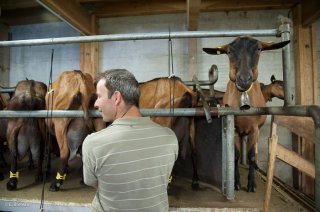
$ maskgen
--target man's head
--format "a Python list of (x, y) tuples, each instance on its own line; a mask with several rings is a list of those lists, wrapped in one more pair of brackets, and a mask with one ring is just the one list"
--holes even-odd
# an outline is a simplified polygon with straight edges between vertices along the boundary
[(97, 107), (102, 114), (104, 121), (108, 122), (120, 117), (122, 112), (128, 110), (132, 106), (139, 107), (139, 99), (140, 95), (139, 88), (139, 84), (132, 73), (127, 70), (123, 69), (112, 69), (101, 73), (98, 77), (97, 89), (97, 93), (98, 97), (95, 103), (95, 107)]

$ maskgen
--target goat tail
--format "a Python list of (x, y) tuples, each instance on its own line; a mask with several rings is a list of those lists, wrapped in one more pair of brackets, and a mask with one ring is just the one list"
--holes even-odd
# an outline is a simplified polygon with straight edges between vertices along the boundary
[(93, 131), (94, 129), (94, 127), (92, 119), (90, 116), (89, 108), (90, 100), (86, 98), (84, 99), (82, 99), (81, 104), (82, 109), (84, 112), (84, 120), (86, 124), (90, 131)]

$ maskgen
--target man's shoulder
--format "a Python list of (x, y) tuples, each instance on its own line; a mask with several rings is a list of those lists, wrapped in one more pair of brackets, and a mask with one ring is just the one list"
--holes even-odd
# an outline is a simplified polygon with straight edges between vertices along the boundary
[(104, 136), (108, 131), (106, 127), (105, 129), (103, 129), (97, 132), (94, 132), (88, 135), (85, 139), (83, 143), (83, 147), (84, 146), (88, 147), (97, 145), (97, 144), (101, 139), (101, 137), (106, 137)]

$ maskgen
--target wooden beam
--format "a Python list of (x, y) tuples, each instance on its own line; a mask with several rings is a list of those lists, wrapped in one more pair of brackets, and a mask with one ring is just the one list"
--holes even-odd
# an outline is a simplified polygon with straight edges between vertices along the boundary
[(302, 12), (301, 16), (302, 20), (302, 25), (303, 27), (307, 27), (313, 24), (319, 19), (320, 15), (320, 4), (319, 0), (302, 0), (301, 3), (301, 8)]
[(198, 71), (197, 64), (197, 39), (195, 38), (189, 38), (188, 41), (188, 65), (189, 75), (189, 79), (193, 79), (193, 76), (197, 76), (198, 74), (197, 69)]
[[(80, 0), (81, 4), (91, 3), (94, 2), (95, 4), (94, 8), (92, 9), (92, 13), (99, 17), (110, 17), (131, 16), (144, 15), (176, 13), (186, 13), (188, 7), (185, 0), (161, 0), (163, 1), (155, 0), (133, 0), (111, 1), (110, 2), (94, 0)], [(284, 9), (289, 9), (301, 1), (299, 0), (258, 0), (260, 1), (252, 0), (245, 0), (241, 1), (237, 0), (230, 0), (226, 1), (216, 0), (201, 0), (201, 4), (198, 10), (202, 12), (219, 11), (232, 11), (259, 10)], [(187, 4), (189, 1), (193, 4), (198, 5), (197, 0), (187, 0)]]
[(89, 73), (95, 80), (98, 71), (99, 69), (98, 65), (99, 65), (98, 61), (99, 55), (99, 43), (95, 42), (90, 42), (92, 43), (81, 43), (80, 46), (80, 69), (84, 72)]
[(98, 17), (114, 17), (127, 16), (150, 15), (156, 14), (177, 13), (186, 12), (186, 4), (185, 0), (164, 0), (160, 1), (154, 0), (139, 0), (141, 1), (135, 0), (131, 1), (127, 0), (125, 1), (116, 1), (99, 3), (95, 4), (95, 7), (92, 12)]
[(78, 4), (76, 0), (70, 0), (66, 1), (62, 0), (37, 0), (39, 3), (51, 11), (60, 18), (68, 23), (78, 30), (81, 34), (86, 35), (95, 35), (97, 32), (97, 26), (96, 21), (91, 19), (95, 19), (95, 16), (90, 15), (87, 10), (86, 10), (79, 4)]
[(274, 173), (274, 167), (276, 159), (276, 149), (278, 142), (278, 137), (276, 132), (277, 126), (273, 120), (274, 115), (273, 117), (272, 115), (271, 128), (269, 142), (268, 162), (267, 173), (266, 189), (265, 191), (263, 208), (263, 212), (265, 212), (269, 211), (269, 205), (271, 197), (272, 185)]
[[(3, 86), (9, 86), (9, 82), (10, 64), (10, 47), (6, 47), (4, 48), (0, 48), (0, 71), (1, 75), (0, 80), (0, 85)], [(9, 27), (5, 25), (1, 24), (0, 25), (0, 41), (5, 41), (9, 40)]]
[(275, 0), (258, 0), (260, 1), (252, 0), (242, 0), (244, 1), (234, 0), (223, 1), (219, 0), (202, 0), (201, 9), (201, 11), (230, 11), (243, 10), (241, 11), (248, 10), (260, 10), (281, 9), (286, 9), (290, 8), (300, 2), (300, 0), (281, 0), (283, 1)]
[(196, 31), (198, 27), (198, 21), (200, 12), (201, 0), (187, 0), (187, 22), (188, 30), (191, 31)]
[[(314, 24), (307, 27), (303, 27), (302, 22), (302, 12), (301, 5), (297, 5), (293, 11), (293, 43), (294, 51), (295, 59), (294, 57), (295, 64), (296, 104), (301, 105), (306, 105), (317, 104), (317, 94), (318, 84), (317, 79), (316, 60), (317, 56), (315, 56), (316, 52), (315, 33), (315, 28)], [(307, 160), (313, 162), (315, 158), (314, 152), (315, 152), (314, 146), (314, 142), (305, 139), (299, 136), (298, 138), (292, 142), (298, 145), (294, 149)], [(306, 194), (311, 197), (315, 196), (314, 195), (314, 179), (311, 178), (302, 173), (293, 177), (298, 178), (300, 183), (299, 188)]]
[(313, 119), (311, 117), (307, 117), (287, 116), (280, 116), (276, 115), (278, 116), (274, 116), (274, 122), (281, 126), (282, 126), (288, 129), (293, 133), (299, 136), (304, 138), (308, 141), (313, 142), (314, 140), (315, 131)]
[(276, 153), (277, 157), (278, 158), (283, 161), (294, 167), (303, 172), (309, 176), (313, 178), (315, 178), (315, 168), (314, 164), (304, 159), (298, 154), (290, 150), (279, 144), (278, 144), (276, 149)]
[(317, 63), (316, 46), (317, 48), (316, 39), (316, 32), (315, 27), (316, 26), (312, 25), (306, 28), (302, 27), (301, 7), (299, 5), (294, 11), (293, 15), (294, 29), (294, 43), (294, 53), (295, 57), (294, 61), (296, 61), (295, 65), (296, 71), (296, 96), (297, 104), (305, 105), (308, 104), (317, 104), (317, 98), (318, 94), (317, 91), (318, 87), (317, 74), (317, 69), (316, 65)]

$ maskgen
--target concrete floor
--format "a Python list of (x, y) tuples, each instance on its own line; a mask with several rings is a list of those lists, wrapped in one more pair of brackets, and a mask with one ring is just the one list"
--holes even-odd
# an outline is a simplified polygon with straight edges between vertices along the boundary
[[(174, 176), (173, 181), (169, 189), (169, 195), (170, 211), (260, 211), (262, 210), (265, 187), (262, 179), (257, 175), (257, 193), (248, 193), (244, 190), (237, 191), (235, 200), (231, 201), (226, 200), (217, 187), (204, 183), (200, 183), (200, 189), (196, 191), (191, 190), (191, 180), (183, 177)], [(90, 204), (95, 193), (95, 189), (80, 184), (79, 166), (80, 158), (77, 158), (70, 162), (70, 172), (67, 176), (66, 180), (59, 192), (53, 192), (47, 191), (50, 185), (50, 181), (54, 178), (53, 174), (44, 186), (44, 207), (45, 211), (90, 211)], [(27, 170), (25, 162), (20, 162), (20, 174), (18, 190), (14, 191), (6, 191), (6, 185), (8, 178), (8, 171), (4, 172), (6, 179), (0, 182), (0, 211), (34, 211), (39, 210), (43, 184), (34, 184), (34, 170)], [(284, 195), (273, 189), (270, 206), (270, 212), (286, 211), (295, 212), (308, 211), (288, 196)], [(242, 166), (241, 171), (242, 175), (246, 174), (246, 168)], [(242, 176), (242, 185), (246, 185), (246, 177)], [(57, 163), (57, 159), (53, 159), (53, 164)], [(54, 164), (52, 173), (55, 173)]]

